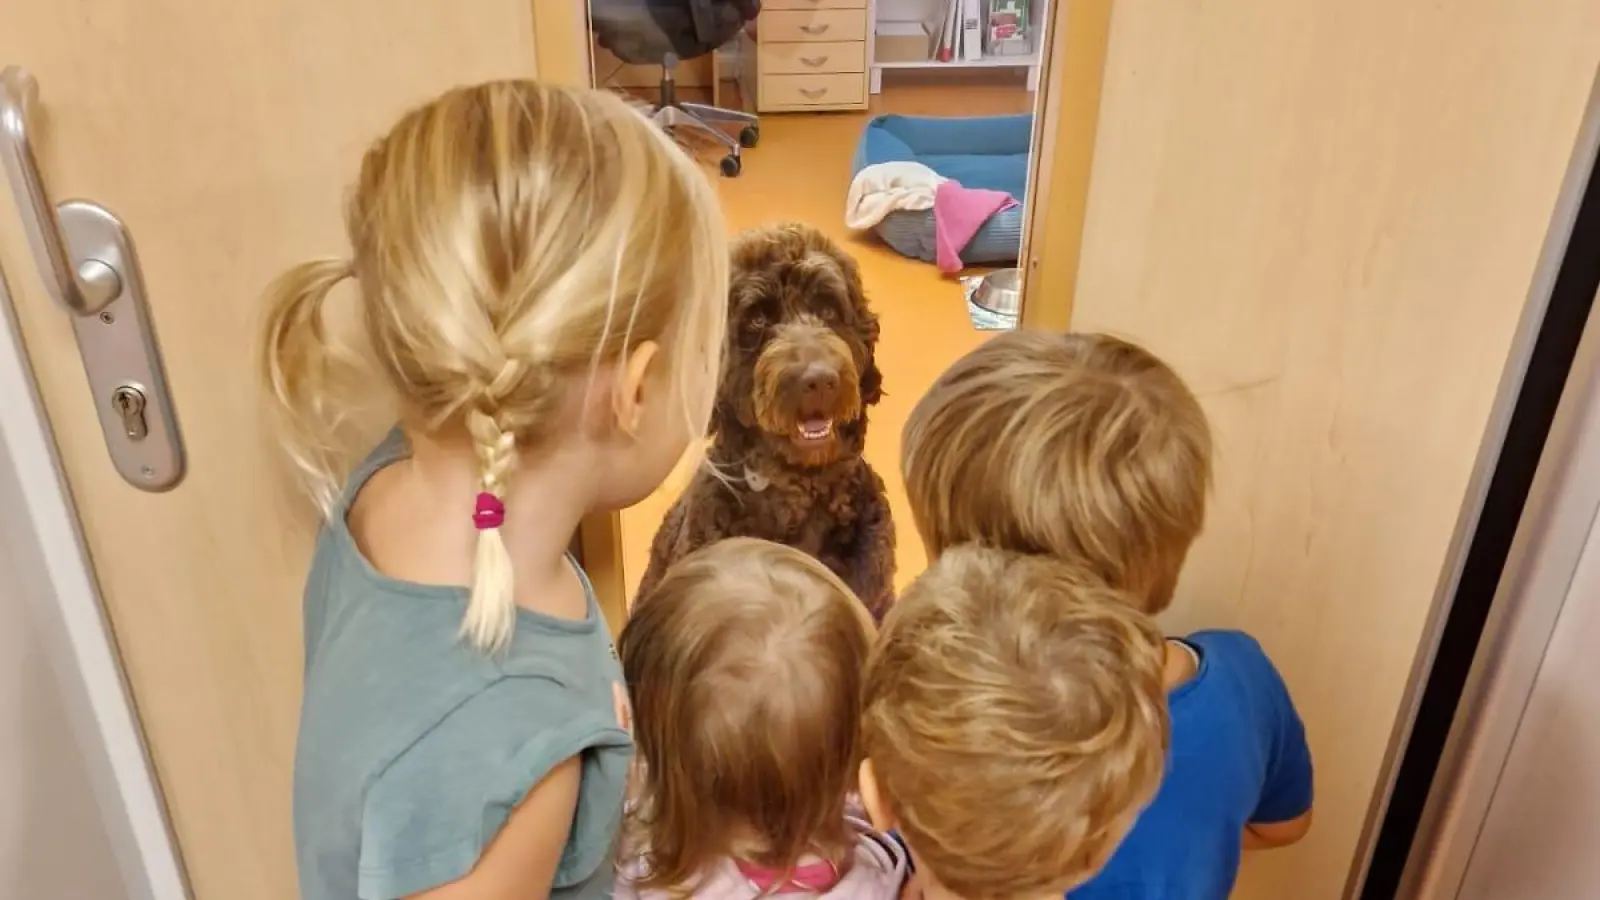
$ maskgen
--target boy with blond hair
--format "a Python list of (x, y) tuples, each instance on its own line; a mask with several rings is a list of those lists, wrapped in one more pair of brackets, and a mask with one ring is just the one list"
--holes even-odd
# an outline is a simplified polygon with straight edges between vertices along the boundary
[(936, 559), (893, 605), (867, 667), (863, 697), (861, 791), (863, 803), (877, 828), (896, 830), (908, 849), (917, 876), (906, 895), (936, 900), (1054, 900), (1101, 869), (1160, 783), (1169, 727), (1163, 693), (1164, 642), (1151, 621), (1093, 574), (1059, 560), (970, 545), (953, 548)]
[[(941, 559), (956, 545), (972, 544), (1072, 564), (1093, 573), (1120, 601), (1151, 617), (1170, 606), (1184, 558), (1203, 525), (1212, 451), (1208, 424), (1193, 394), (1166, 364), (1136, 345), (1109, 336), (1018, 331), (995, 338), (946, 370), (912, 413), (903, 433), (902, 468), (916, 525), (932, 558)], [(1234, 884), (1242, 850), (1297, 842), (1311, 825), (1312, 765), (1303, 725), (1278, 671), (1255, 640), (1239, 631), (1207, 631), (1163, 643), (1162, 678), (1171, 724), (1171, 748), (1160, 790), (1101, 872), (1071, 894), (1072, 900), (1225, 900)], [(1056, 814), (1041, 802), (1037, 815)]]

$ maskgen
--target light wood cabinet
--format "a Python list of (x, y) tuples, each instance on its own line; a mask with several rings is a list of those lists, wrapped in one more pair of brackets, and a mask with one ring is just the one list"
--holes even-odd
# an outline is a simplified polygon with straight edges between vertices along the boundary
[(866, 0), (775, 0), (766, 4), (757, 22), (755, 39), (746, 36), (741, 43), (744, 90), (755, 97), (757, 112), (857, 110), (866, 108), (868, 92), (868, 42), (870, 38), (870, 12)]

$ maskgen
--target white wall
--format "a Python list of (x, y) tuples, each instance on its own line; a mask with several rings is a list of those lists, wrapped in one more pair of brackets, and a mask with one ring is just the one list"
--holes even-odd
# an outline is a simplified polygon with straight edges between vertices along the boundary
[(18, 576), (4, 542), (0, 540), (0, 898), (25, 900), (125, 900), (126, 896), (88, 780), (87, 767), (70, 731), (55, 677), (44, 654), (24, 596), (19, 596)]
[(1600, 833), (1600, 677), (1596, 677), (1595, 653), (1600, 644), (1600, 527), (1591, 526), (1585, 550), (1572, 581), (1474, 853), (1459, 895), (1460, 900), (1592, 900), (1600, 895), (1600, 858), (1594, 854), (1595, 836)]
[(928, 17), (934, 6), (933, 0), (878, 0), (875, 10), (875, 15), (878, 20), (889, 21), (921, 21)]

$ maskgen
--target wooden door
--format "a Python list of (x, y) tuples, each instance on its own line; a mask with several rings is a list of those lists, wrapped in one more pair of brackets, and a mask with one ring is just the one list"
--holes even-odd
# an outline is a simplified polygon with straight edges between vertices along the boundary
[(53, 198), (90, 198), (120, 214), (135, 239), (188, 453), (189, 475), (169, 494), (142, 493), (119, 480), (109, 461), (68, 319), (46, 296), (9, 192), (0, 189), (0, 256), (139, 714), (195, 896), (204, 900), (283, 900), (297, 895), (290, 826), (290, 771), (300, 687), (299, 597), (314, 521), (283, 486), (272, 440), (259, 425), (252, 342), (259, 290), (286, 264), (315, 255), (349, 253), (339, 225), (342, 190), (354, 176), (362, 151), (402, 110), (456, 83), (537, 73), (532, 0), (482, 0), (466, 12), (455, 4), (304, 0), (222, 4), (205, 0), (5, 0), (0, 5), (0, 63), (25, 66), (41, 86), (33, 147)]
[(1120, 0), (1111, 26), (1073, 325), (1129, 335), (1148, 344), (1188, 378), (1210, 414), (1217, 439), (1216, 488), (1206, 533), (1191, 556), (1168, 628), (1241, 627), (1257, 635), (1281, 668), (1306, 720), (1317, 767), (1316, 824), (1304, 844), (1248, 858), (1237, 897), (1330, 900), (1342, 893), (1427, 615), (1440, 588), (1445, 560), (1600, 58), (1600, 4), (1590, 0), (1462, 0), (1147, 2)]

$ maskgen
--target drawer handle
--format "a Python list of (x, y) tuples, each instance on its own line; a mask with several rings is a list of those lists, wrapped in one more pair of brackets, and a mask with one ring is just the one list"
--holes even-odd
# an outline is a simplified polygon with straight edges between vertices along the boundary
[(816, 99), (822, 97), (828, 92), (828, 88), (824, 87), (820, 88), (799, 88), (801, 94), (810, 99)]
[(830, 23), (822, 23), (818, 24), (804, 24), (800, 26), (800, 29), (807, 34), (812, 35), (820, 35), (826, 33), (830, 27)]
[(800, 62), (807, 66), (815, 68), (825, 64), (828, 60), (830, 56), (825, 55), (816, 57), (801, 57)]

